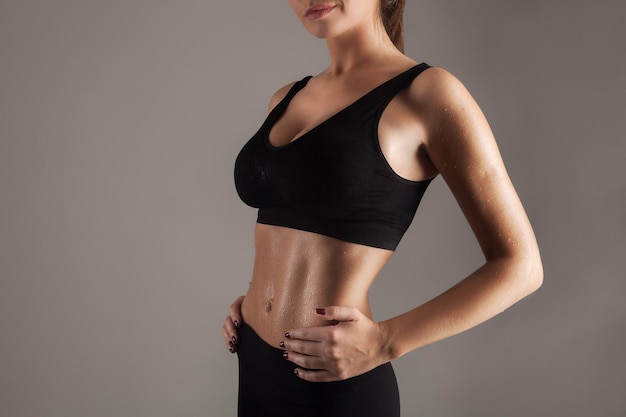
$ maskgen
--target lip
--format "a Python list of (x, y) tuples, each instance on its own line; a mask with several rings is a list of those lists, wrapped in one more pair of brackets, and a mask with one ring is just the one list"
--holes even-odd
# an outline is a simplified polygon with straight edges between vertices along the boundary
[(304, 15), (306, 19), (315, 20), (320, 19), (324, 17), (330, 13), (336, 6), (335, 4), (317, 4), (307, 8)]

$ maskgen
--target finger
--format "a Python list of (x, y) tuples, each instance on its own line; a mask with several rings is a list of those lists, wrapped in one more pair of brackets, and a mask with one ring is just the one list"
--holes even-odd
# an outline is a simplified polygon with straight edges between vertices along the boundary
[(327, 320), (333, 320), (342, 322), (345, 321), (354, 321), (360, 319), (362, 313), (357, 309), (353, 307), (339, 306), (332, 306), (328, 307), (317, 308), (316, 311), (317, 315), (322, 317)]
[(282, 355), (285, 359), (299, 366), (308, 370), (325, 370), (325, 362), (322, 358), (315, 356), (304, 355), (296, 352), (291, 351), (287, 351)]
[(230, 305), (229, 310), (229, 315), (235, 327), (239, 327), (239, 326), (243, 321), (241, 314), (241, 305), (244, 299), (244, 296), (240, 296)]
[(315, 342), (319, 342), (326, 339), (326, 333), (332, 328), (329, 326), (320, 326), (318, 327), (307, 327), (290, 330), (285, 333), (285, 341), (290, 340), (302, 340)]
[(237, 349), (235, 345), (239, 342), (239, 335), (237, 329), (243, 321), (241, 314), (241, 305), (244, 299), (244, 296), (239, 296), (229, 307), (229, 314), (224, 324), (224, 335), (229, 351), (233, 352)]
[(290, 352), (293, 352), (304, 355), (321, 357), (322, 349), (323, 349), (320, 343), (318, 342), (306, 340), (284, 340), (279, 343), (280, 348)]
[(225, 327), (226, 334), (225, 336), (227, 340), (227, 342), (229, 341), (233, 343), (233, 344), (237, 344), (239, 341), (239, 336), (238, 331), (235, 325), (230, 318), (231, 317), (227, 317), (223, 326), (224, 329)]
[(227, 330), (225, 325), (223, 325), (221, 329), (223, 335), (225, 340), (227, 351), (228, 349), (231, 353), (235, 353), (236, 349), (236, 345), (233, 343), (232, 339)]
[(327, 370), (310, 370), (299, 368), (295, 368), (294, 372), (296, 376), (304, 380), (311, 382), (329, 382), (341, 380)]

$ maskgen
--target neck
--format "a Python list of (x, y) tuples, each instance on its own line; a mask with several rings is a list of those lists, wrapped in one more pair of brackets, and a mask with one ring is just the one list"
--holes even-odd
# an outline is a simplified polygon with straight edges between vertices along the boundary
[(381, 21), (378, 25), (364, 25), (353, 29), (339, 36), (327, 39), (327, 46), (329, 53), (331, 62), (327, 71), (329, 74), (338, 75), (355, 69), (373, 66), (378, 66), (383, 64), (389, 62), (392, 57), (397, 57), (403, 55), (395, 46), (386, 33)]

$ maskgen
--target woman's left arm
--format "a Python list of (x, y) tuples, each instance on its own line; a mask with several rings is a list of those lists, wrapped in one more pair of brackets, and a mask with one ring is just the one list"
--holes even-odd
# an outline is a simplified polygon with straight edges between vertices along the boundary
[(479, 324), (503, 311), (541, 286), (543, 273), (538, 247), (531, 225), (506, 171), (490, 127), (479, 107), (460, 81), (443, 69), (433, 68), (424, 72), (410, 90), (411, 98), (419, 109), (427, 134), (425, 145), (428, 155), (450, 188), (470, 225), (485, 257), (485, 263), (462, 281), (435, 298), (403, 314), (379, 323), (373, 322), (354, 308), (342, 307), (326, 307), (319, 311), (326, 319), (339, 321), (338, 325), (297, 329), (288, 332), (290, 337), (284, 341), (287, 358), (301, 367), (296, 370), (299, 377), (312, 381), (327, 381), (345, 379), (365, 372), (379, 365), (415, 349), (461, 332)]

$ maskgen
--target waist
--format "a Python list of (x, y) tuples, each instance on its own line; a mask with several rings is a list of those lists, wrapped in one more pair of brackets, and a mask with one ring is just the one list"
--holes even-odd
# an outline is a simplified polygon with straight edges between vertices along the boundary
[(242, 309), (243, 319), (254, 327), (265, 341), (276, 346), (288, 330), (300, 327), (318, 326), (332, 324), (316, 315), (315, 309), (335, 305), (355, 307), (365, 314), (371, 316), (368, 300), (369, 287), (393, 252), (346, 242), (314, 233), (271, 225), (257, 224), (255, 230), (256, 253), (252, 278)]
[[(263, 302), (259, 303), (251, 300), (247, 294), (242, 307), (243, 322), (256, 329), (259, 336), (266, 343), (278, 349), (280, 341), (285, 340), (285, 333), (299, 328), (325, 326), (335, 324), (335, 322), (327, 321), (316, 316), (315, 307), (311, 304), (307, 304), (303, 306), (295, 311), (291, 308), (287, 308), (279, 303), (274, 303), (274, 313), (267, 313), (263, 311)], [(366, 302), (366, 306), (359, 309), (369, 316), (371, 312)]]

